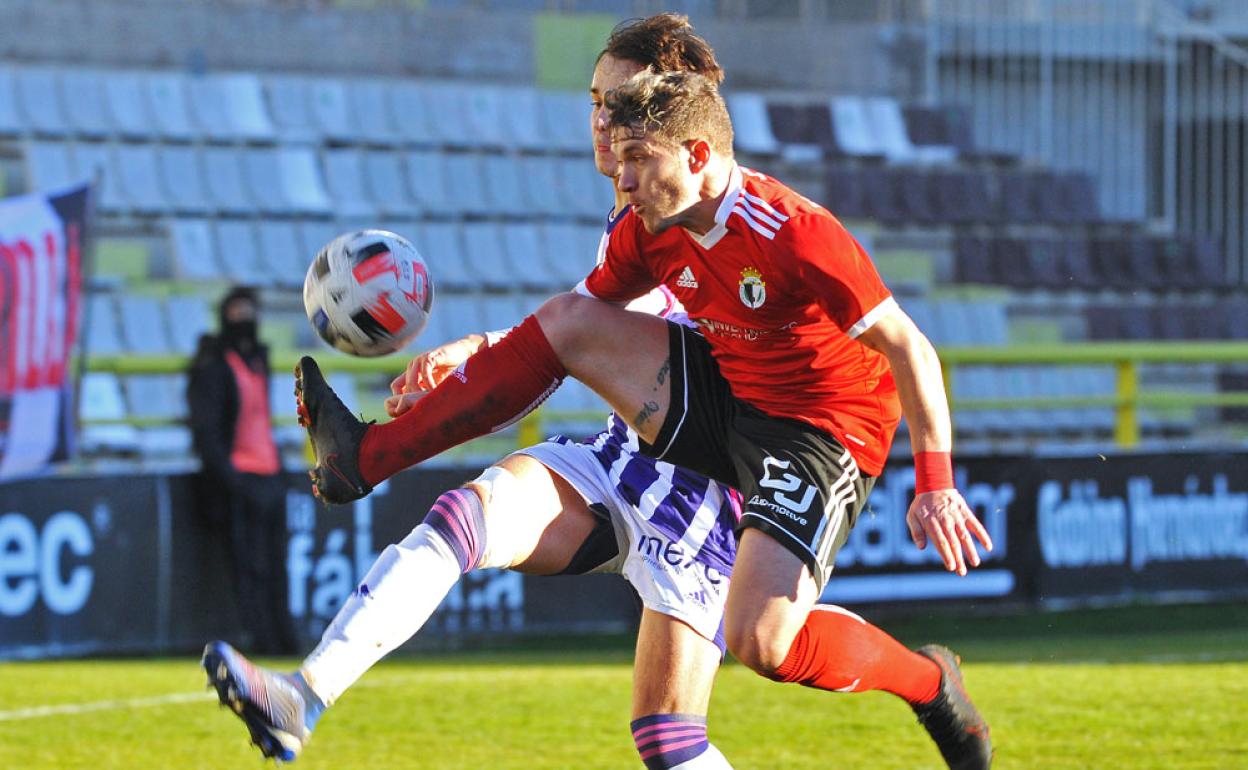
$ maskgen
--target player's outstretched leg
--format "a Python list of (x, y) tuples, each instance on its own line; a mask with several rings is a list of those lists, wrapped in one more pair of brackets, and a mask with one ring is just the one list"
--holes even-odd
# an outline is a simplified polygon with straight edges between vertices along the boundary
[(272, 672), (254, 665), (224, 641), (214, 641), (205, 646), (201, 664), (208, 676), (209, 686), (215, 688), (222, 705), (230, 707), (247, 726), (252, 740), (266, 758), (293, 761), (307, 742), (317, 720), (324, 709), (323, 705), (298, 674), (288, 675)]
[(922, 646), (917, 652), (935, 662), (941, 669), (940, 691), (933, 700), (925, 704), (911, 705), (920, 721), (937, 745), (951, 770), (978, 770), (990, 768), (993, 754), (988, 725), (971, 700), (963, 685), (959, 658), (948, 648), (935, 644)]
[(328, 503), (345, 503), (366, 496), (372, 489), (361, 474), (358, 461), (360, 446), (368, 426), (356, 418), (339, 399), (322, 375), (314, 359), (304, 355), (295, 367), (295, 391), (299, 421), (307, 431), (316, 457), (316, 465), (310, 474), (313, 480), (315, 493)]

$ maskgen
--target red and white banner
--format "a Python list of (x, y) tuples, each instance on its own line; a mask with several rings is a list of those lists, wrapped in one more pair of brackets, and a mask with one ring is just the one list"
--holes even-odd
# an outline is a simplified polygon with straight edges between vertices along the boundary
[(37, 193), (0, 201), (0, 479), (29, 475), (68, 455), (73, 424), (69, 364), (78, 336), (81, 316), (82, 248), (85, 231), (89, 188), (85, 185), (53, 193)]

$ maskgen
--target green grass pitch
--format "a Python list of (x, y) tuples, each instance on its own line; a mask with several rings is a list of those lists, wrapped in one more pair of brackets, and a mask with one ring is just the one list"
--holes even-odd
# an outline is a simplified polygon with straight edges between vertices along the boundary
[[(992, 724), (998, 767), (1007, 770), (1248, 768), (1248, 604), (1198, 607), (1139, 608), (970, 620), (937, 619), (882, 623), (909, 644), (945, 640), (963, 654), (968, 685)], [(581, 641), (576, 647), (397, 658), (374, 669), (328, 713), (297, 767), (339, 770), (357, 768), (579, 770), (591, 768), (639, 768), (629, 734), (630, 654), (624, 641)], [(193, 658), (0, 664), (0, 768), (31, 770), (263, 767), (240, 722), (210, 699)], [(939, 756), (901, 701), (883, 694), (835, 695), (768, 683), (738, 665), (728, 664), (719, 676), (711, 714), (711, 738), (739, 769), (787, 770), (845, 768), (941, 768)]]

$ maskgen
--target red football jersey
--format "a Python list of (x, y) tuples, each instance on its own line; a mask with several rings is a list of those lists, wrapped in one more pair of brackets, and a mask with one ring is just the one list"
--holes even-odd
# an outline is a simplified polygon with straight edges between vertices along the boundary
[(703, 332), (734, 395), (768, 414), (802, 420), (834, 435), (853, 454), (863, 473), (880, 474), (902, 411), (887, 359), (854, 339), (896, 304), (865, 251), (830, 212), (771, 178), (737, 166), (711, 230), (700, 237), (678, 226), (653, 236), (631, 210), (610, 235), (604, 260), (577, 289), (611, 303), (628, 301), (662, 284), (673, 292)]

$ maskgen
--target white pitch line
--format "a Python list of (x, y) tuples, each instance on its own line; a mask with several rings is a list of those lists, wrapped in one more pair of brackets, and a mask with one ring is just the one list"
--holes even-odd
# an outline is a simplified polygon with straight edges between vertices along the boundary
[(63, 715), (72, 715), (102, 711), (147, 708), (170, 704), (194, 702), (216, 697), (215, 693), (205, 692), (191, 692), (189, 693), (175, 693), (151, 697), (69, 704), (52, 705), (0, 711), (0, 722), (24, 720)]

